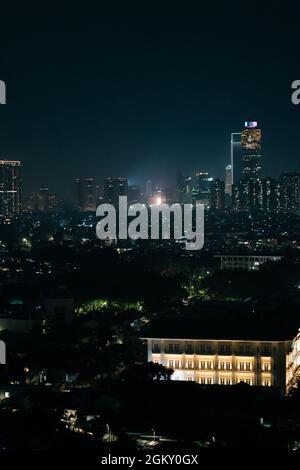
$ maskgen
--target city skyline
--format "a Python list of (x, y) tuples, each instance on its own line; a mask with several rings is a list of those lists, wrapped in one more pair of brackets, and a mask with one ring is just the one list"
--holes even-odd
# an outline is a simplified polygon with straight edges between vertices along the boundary
[[(172, 11), (162, 6), (159, 14), (142, 6), (137, 9), (126, 7), (117, 10), (109, 6), (96, 7), (93, 15), (86, 15), (76, 8), (71, 11), (61, 6), (60, 19), (51, 11), (42, 13), (3, 12), (6, 22), (0, 35), (5, 47), (1, 50), (2, 77), (7, 86), (7, 104), (0, 109), (1, 141), (1, 159), (23, 161), (25, 192), (34, 185), (47, 184), (64, 197), (71, 193), (64, 185), (65, 178), (115, 176), (126, 173), (132, 185), (148, 179), (172, 183), (170, 168), (181, 168), (184, 160), (186, 174), (197, 168), (223, 178), (224, 165), (230, 162), (229, 134), (239, 128), (244, 120), (257, 119), (264, 131), (264, 161), (270, 177), (282, 172), (298, 170), (300, 158), (297, 133), (300, 109), (291, 103), (291, 84), (298, 76), (299, 67), (296, 60), (297, 29), (295, 5), (292, 10), (282, 8), (280, 2), (274, 2), (271, 17), (268, 8), (255, 1), (249, 6), (234, 2), (219, 7), (218, 16), (211, 6), (196, 7), (187, 15), (173, 5)], [(78, 25), (80, 36), (72, 24)], [(283, 34), (276, 34), (279, 26)], [(253, 27), (253, 14), (255, 18), (255, 31)], [(12, 34), (18, 28), (18, 36)]]

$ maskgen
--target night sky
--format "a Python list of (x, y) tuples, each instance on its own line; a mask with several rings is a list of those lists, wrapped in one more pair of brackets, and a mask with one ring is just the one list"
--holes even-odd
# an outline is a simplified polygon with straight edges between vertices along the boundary
[(212, 2), (109, 2), (99, 1), (90, 9), (86, 1), (80, 6), (63, 6), (31, 10), (26, 2), (23, 8), (7, 11), (1, 6), (0, 78), (7, 83), (7, 106), (0, 106), (0, 123), (1, 129), (0, 154), (2, 159), (22, 159), (25, 192), (36, 190), (42, 183), (63, 196), (71, 196), (72, 181), (75, 177), (93, 176), (100, 181), (106, 176), (127, 175), (130, 183), (143, 183), (147, 177), (158, 183), (173, 184), (177, 168), (187, 174), (199, 169), (224, 178), (224, 168), (230, 157), (230, 132), (240, 130), (245, 120), (258, 120), (263, 132), (263, 174), (276, 176), (282, 171), (297, 170), (300, 165), (299, 133), (300, 107), (291, 103), (291, 81), (300, 79), (299, 42), (300, 17), (297, 2), (279, 1)]

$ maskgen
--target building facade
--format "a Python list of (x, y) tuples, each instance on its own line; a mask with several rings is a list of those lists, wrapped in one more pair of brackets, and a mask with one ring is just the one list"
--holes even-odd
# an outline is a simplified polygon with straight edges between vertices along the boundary
[(261, 129), (258, 128), (258, 123), (255, 121), (245, 121), (245, 127), (241, 134), (242, 173), (242, 178), (256, 179), (260, 177), (261, 165)]
[(242, 167), (241, 146), (241, 133), (231, 133), (231, 141), (230, 145), (231, 159), (231, 178), (232, 184), (238, 182), (241, 178)]
[(219, 179), (216, 179), (211, 182), (210, 201), (210, 208), (213, 210), (224, 210), (225, 208), (225, 182)]
[(94, 211), (96, 208), (96, 202), (95, 191), (94, 178), (90, 177), (86, 178), (77, 178), (75, 181), (75, 208), (82, 212)]
[(128, 196), (128, 183), (127, 178), (121, 177), (109, 177), (105, 179), (104, 186), (104, 202), (112, 204), (116, 207), (118, 207), (119, 201), (119, 196)]
[(21, 161), (7, 161), (1, 160), (0, 163), (0, 215), (7, 217), (13, 217), (21, 212)]
[(247, 385), (265, 386), (275, 386), (285, 393), (286, 383), (286, 358), (291, 346), (292, 341), (270, 341), (242, 340), (193, 339), (147, 338), (148, 348), (148, 361), (161, 364), (174, 370), (173, 380), (195, 381), (200, 384), (211, 385), (215, 384), (224, 385), (234, 385), (244, 381)]
[(259, 270), (260, 265), (270, 262), (274, 262), (279, 261), (283, 258), (279, 256), (261, 255), (215, 255), (215, 257), (220, 259), (220, 266), (221, 270), (228, 269), (249, 270), (247, 271), (255, 270)]

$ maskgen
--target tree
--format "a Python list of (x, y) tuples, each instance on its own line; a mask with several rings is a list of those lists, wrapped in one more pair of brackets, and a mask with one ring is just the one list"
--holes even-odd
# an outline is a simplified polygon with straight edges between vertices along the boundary
[(126, 382), (140, 382), (163, 381), (169, 381), (174, 371), (171, 369), (164, 367), (163, 365), (151, 362), (140, 365), (135, 365), (127, 369), (121, 374), (120, 379)]

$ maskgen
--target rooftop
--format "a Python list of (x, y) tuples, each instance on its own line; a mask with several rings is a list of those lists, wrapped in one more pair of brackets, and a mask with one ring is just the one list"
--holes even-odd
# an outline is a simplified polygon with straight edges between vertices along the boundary
[(149, 326), (144, 329), (142, 336), (146, 338), (186, 339), (209, 340), (236, 340), (259, 341), (281, 341), (292, 340), (297, 334), (300, 324), (300, 314), (288, 314), (282, 311), (280, 316), (278, 312), (269, 312), (262, 314), (253, 314), (241, 312), (239, 316), (236, 312), (229, 316), (227, 311), (223, 317), (211, 311), (209, 316), (200, 314), (199, 316), (193, 315), (167, 315), (152, 322)]

